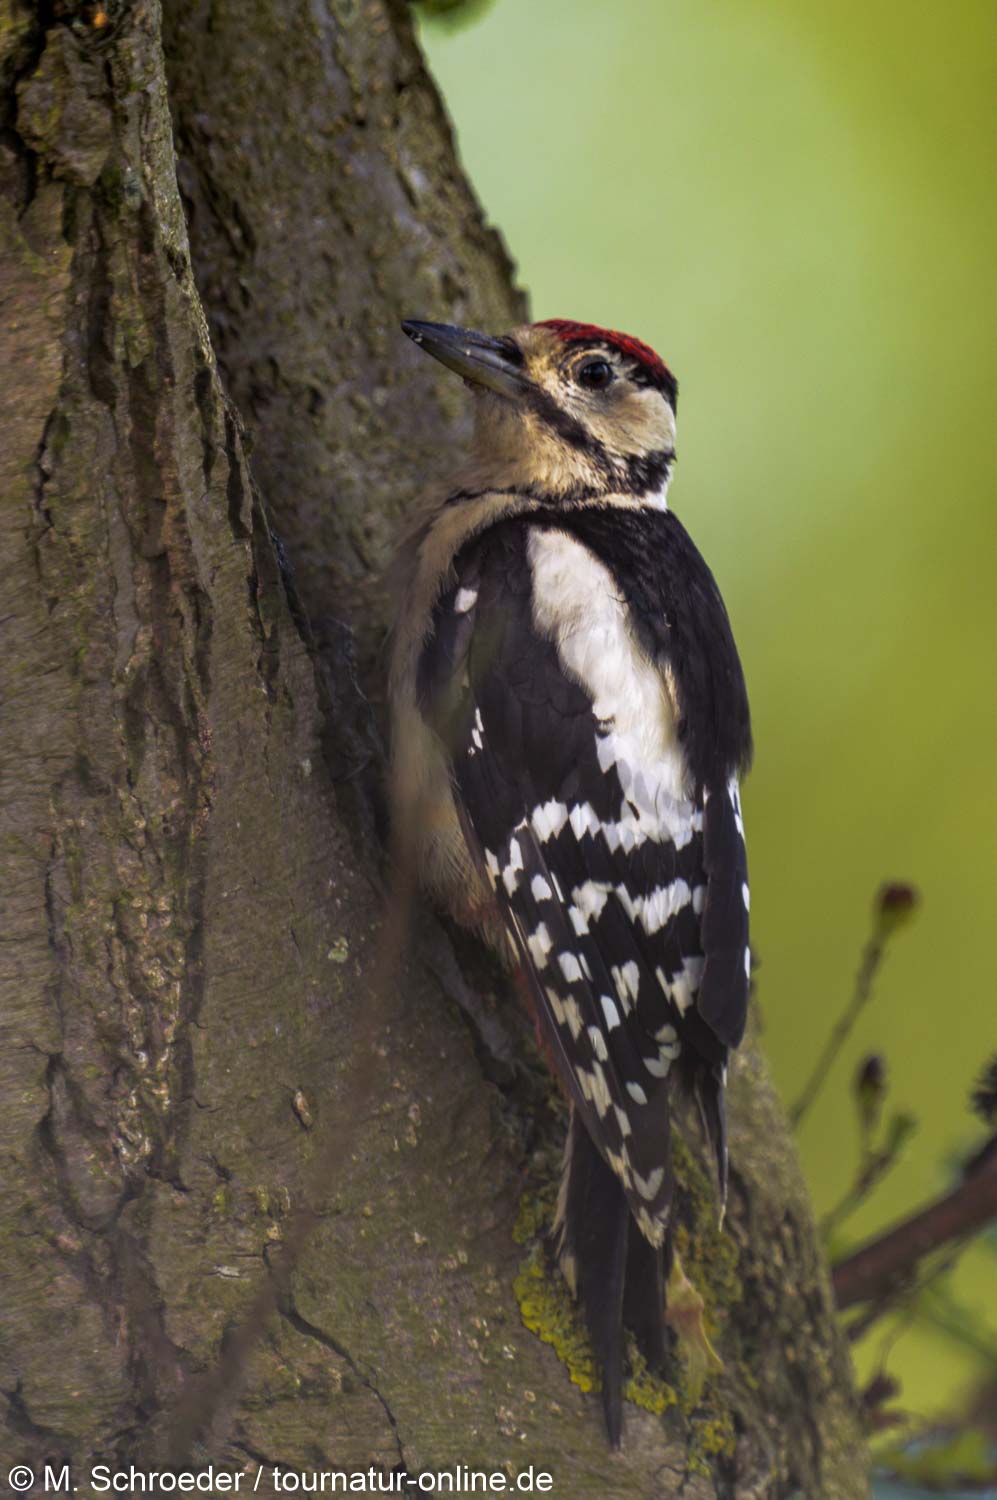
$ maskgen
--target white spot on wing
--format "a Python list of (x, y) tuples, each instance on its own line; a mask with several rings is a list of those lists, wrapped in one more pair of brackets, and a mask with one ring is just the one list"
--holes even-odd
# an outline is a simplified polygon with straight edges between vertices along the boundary
[(570, 983), (581, 981), (582, 973), (576, 955), (572, 953), (560, 953), (558, 957), (558, 962), (565, 979)]
[(534, 809), (531, 818), (532, 827), (539, 841), (543, 843), (560, 832), (568, 818), (568, 810), (566, 804), (551, 800)]
[[(632, 1173), (626, 1157), (624, 1147), (624, 1152), (620, 1154), (607, 1150), (607, 1162), (619, 1178), (625, 1187), (629, 1188), (632, 1184)], [(660, 1243), (661, 1234), (656, 1242)]]
[(569, 1028), (573, 1041), (577, 1041), (582, 1029), (583, 1024), (580, 1010), (576, 1001), (568, 996), (563, 1003), (564, 1018)]
[(608, 1051), (604, 1037), (599, 1027), (594, 1025), (587, 1028), (589, 1040), (596, 1056), (599, 1060), (604, 1062), (608, 1060)]
[(478, 593), (476, 589), (461, 587), (457, 593), (454, 602), (454, 611), (459, 614), (464, 614), (473, 608), (477, 600)]
[(580, 911), (589, 919), (597, 920), (600, 915), (607, 900), (610, 887), (606, 883), (590, 880), (572, 889), (572, 900)]
[(518, 883), (518, 872), (524, 869), (521, 849), (518, 839), (512, 838), (509, 844), (509, 861), (502, 873), (503, 882), (509, 895), (513, 895)]
[(637, 963), (632, 960), (620, 966), (611, 968), (611, 974), (616, 988), (617, 994), (624, 1007), (625, 1012), (629, 1010), (632, 1003), (638, 998), (639, 986), (639, 969)]
[(545, 968), (547, 961), (547, 956), (553, 945), (546, 924), (540, 923), (534, 932), (527, 940), (527, 945), (535, 966), (539, 970)]
[(660, 930), (681, 910), (692, 900), (692, 893), (687, 883), (681, 879), (677, 879), (668, 885), (657, 888), (645, 897), (639, 898), (639, 909), (638, 917), (647, 934), (652, 935)]
[(640, 1195), (647, 1200), (654, 1199), (663, 1184), (664, 1170), (661, 1166), (652, 1170), (645, 1179), (638, 1174), (634, 1172), (634, 1182)]
[(597, 1060), (593, 1065), (593, 1074), (592, 1097), (600, 1117), (604, 1116), (612, 1105), (611, 1096), (605, 1074), (600, 1064)]
[(683, 960), (682, 968), (667, 979), (659, 966), (656, 970), (656, 977), (663, 992), (682, 1014), (694, 1003), (701, 981), (705, 960), (700, 956), (690, 956)]
[(626, 1084), (627, 1092), (636, 1103), (644, 1106), (647, 1102), (647, 1096), (643, 1088), (637, 1083), (631, 1081)]
[(728, 783), (728, 793), (734, 813), (736, 826), (742, 839), (744, 839), (744, 830), (738, 781), (736, 777), (732, 777)]
[(639, 1207), (636, 1214), (636, 1221), (641, 1232), (653, 1246), (660, 1246), (664, 1238), (667, 1214), (661, 1219), (653, 1219), (644, 1208)]
[(550, 886), (546, 880), (540, 875), (535, 875), (531, 882), (531, 893), (534, 900), (548, 900), (552, 898), (552, 891)]
[(576, 839), (581, 840), (586, 833), (590, 833), (594, 836), (601, 831), (602, 826), (591, 805), (587, 802), (575, 805), (570, 809), (569, 822)]
[(600, 1000), (608, 1030), (612, 1030), (621, 1024), (621, 1019), (615, 1003), (609, 996), (601, 995)]

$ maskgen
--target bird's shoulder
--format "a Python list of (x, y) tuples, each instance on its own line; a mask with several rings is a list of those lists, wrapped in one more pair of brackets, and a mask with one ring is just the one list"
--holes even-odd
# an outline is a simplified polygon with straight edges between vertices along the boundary
[(681, 727), (682, 747), (691, 777), (699, 786), (721, 786), (749, 766), (751, 755), (750, 713), (742, 669), (725, 604), (712, 573), (679, 519), (669, 509), (609, 503), (572, 506), (542, 506), (496, 518), (456, 548), (434, 608), (421, 670), (436, 676), (456, 667), (477, 625), (515, 651), (523, 668), (533, 659), (542, 675), (549, 676), (550, 660), (543, 647), (554, 642), (562, 672), (566, 655), (583, 653), (591, 661), (604, 645), (612, 661), (654, 685), (639, 664), (648, 662), (671, 696)]

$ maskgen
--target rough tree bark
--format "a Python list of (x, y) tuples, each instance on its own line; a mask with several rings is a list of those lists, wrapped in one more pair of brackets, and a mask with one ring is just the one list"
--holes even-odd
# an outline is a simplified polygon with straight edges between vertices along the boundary
[[(662, 1416), (631, 1407), (624, 1453), (607, 1454), (593, 1397), (571, 1383), (555, 1352), (523, 1327), (514, 1286), (525, 1250), (511, 1238), (525, 1189), (556, 1149), (550, 1115), (529, 1123), (538, 1092), (519, 1015), (486, 961), (468, 951), (462, 978), (447, 937), (422, 913), (418, 948), (391, 998), (372, 1098), (350, 1095), (371, 967), (384, 933), (377, 869), (377, 699), (386, 601), (382, 573), (397, 520), (467, 421), (460, 389), (395, 334), (404, 313), (502, 327), (524, 314), (500, 240), (482, 224), (401, 5), (390, 0), (170, 0), (164, 28), (156, 0), (2, 0), (0, 7), (0, 370), (2, 374), (2, 944), (2, 1470), (70, 1461), (82, 1495), (91, 1463), (268, 1465), (300, 1468), (546, 1467), (563, 1496), (857, 1497), (867, 1492), (849, 1376), (803, 1182), (754, 1040), (737, 1069), (731, 1104), (735, 1177), (724, 1273), (713, 1296), (726, 1370), (699, 1411), (677, 1397)], [(210, 1383), (227, 1341), (244, 1322), (303, 1195), (319, 1191), (314, 1228), (236, 1380)], [(346, 1160), (322, 1132), (338, 1105), (364, 1117)], [(687, 1204), (689, 1254), (709, 1281), (708, 1232)], [(193, 1417), (183, 1397), (205, 1372), (214, 1395)]]

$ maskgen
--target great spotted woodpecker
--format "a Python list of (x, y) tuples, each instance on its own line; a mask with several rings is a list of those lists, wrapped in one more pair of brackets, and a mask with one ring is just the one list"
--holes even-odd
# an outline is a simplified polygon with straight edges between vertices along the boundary
[(474, 446), (448, 492), (432, 505), (410, 539), (390, 679), (393, 722), (392, 789), (396, 819), (412, 825), (423, 882), (461, 922), (476, 927), (524, 971), (543, 1039), (572, 1107), (554, 1235), (561, 1269), (583, 1309), (603, 1371), (604, 1406), (611, 1443), (621, 1440), (624, 1325), (655, 1365), (663, 1358), (668, 1223), (673, 1187), (669, 1103), (676, 1078), (696, 1099), (716, 1160), (722, 1200), (727, 1184), (724, 1095), (728, 1054), (743, 1038), (749, 981), (747, 870), (738, 782), (752, 754), (748, 700), (728, 617), (713, 576), (665, 499), (674, 461), (676, 380), (657, 354), (636, 338), (576, 322), (551, 319), (494, 338), (452, 326), (412, 321), (401, 326), (419, 346), (463, 377), (477, 397)]

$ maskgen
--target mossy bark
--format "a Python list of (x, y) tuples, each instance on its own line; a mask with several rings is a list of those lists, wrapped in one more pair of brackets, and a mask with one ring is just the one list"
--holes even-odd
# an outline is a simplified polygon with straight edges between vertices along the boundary
[(683, 1200), (690, 1255), (708, 1287), (727, 1371), (700, 1412), (631, 1410), (623, 1454), (607, 1454), (594, 1399), (571, 1384), (554, 1351), (524, 1328), (514, 1290), (524, 1251), (514, 1240), (526, 1158), (549, 1166), (555, 1147), (518, 1013), (480, 955), (461, 976), (448, 941), (427, 915), (382, 1032), (374, 1097), (350, 1097), (371, 968), (385, 931), (378, 877), (378, 698), (386, 604), (382, 573), (397, 520), (465, 431), (461, 390), (395, 335), (403, 313), (502, 327), (524, 313), (499, 239), (488, 229), (456, 163), (446, 121), (398, 3), (170, 0), (164, 28), (156, 0), (38, 6), (0, 4), (0, 319), (2, 522), (3, 1050), (0, 1065), (3, 1465), (72, 1462), (79, 1494), (91, 1493), (89, 1465), (172, 1462), (184, 1396), (246, 1318), (302, 1196), (315, 1192), (335, 1108), (363, 1115), (363, 1127), (320, 1184), (314, 1226), (273, 1314), (183, 1458), (266, 1472), (256, 1493), (273, 1493), (271, 1468), (547, 1467), (565, 1496), (862, 1496), (866, 1485), (845, 1357), (794, 1151), (754, 1042), (737, 1068), (731, 1104), (735, 1169), (729, 1252), (711, 1270), (712, 1211), (691, 1164)]

